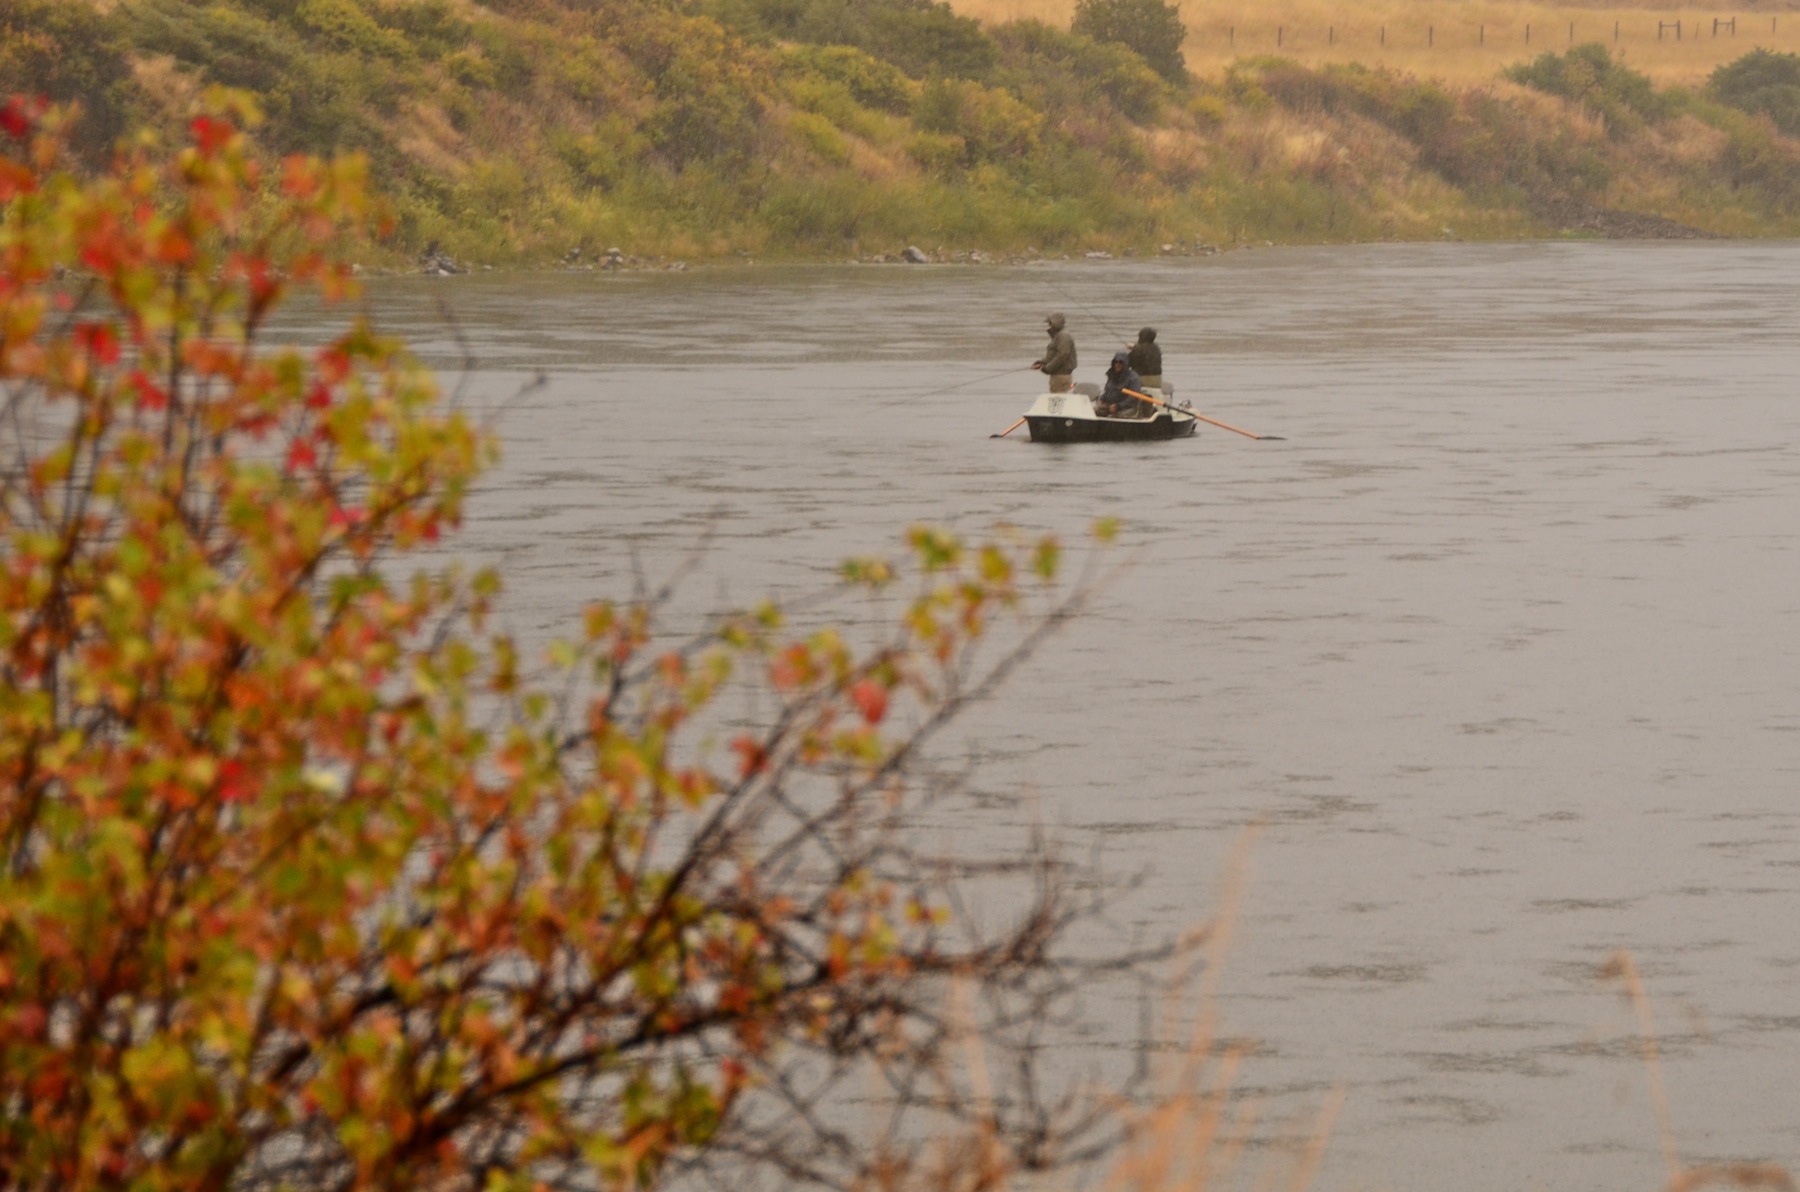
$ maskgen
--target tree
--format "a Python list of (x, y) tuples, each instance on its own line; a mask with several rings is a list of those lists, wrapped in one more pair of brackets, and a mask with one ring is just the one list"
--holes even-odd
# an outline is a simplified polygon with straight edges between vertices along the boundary
[[(846, 564), (844, 583), (892, 607), (892, 629), (859, 647), (833, 629), (791, 630), (773, 607), (733, 615), (673, 645), (658, 624), (659, 597), (590, 606), (541, 679), (490, 622), (498, 581), (401, 561), (452, 528), (493, 447), (400, 346), (359, 321), (314, 350), (264, 346), (270, 314), (290, 291), (353, 292), (341, 246), (374, 218), (359, 162), (291, 159), (265, 169), (240, 129), (252, 114), (220, 98), (168, 159), (139, 149), (93, 180), (60, 164), (66, 118), (20, 99), (0, 111), (0, 409), (11, 453), (0, 474), (0, 1188), (316, 1188), (650, 1186), (672, 1168), (727, 1164), (735, 1187), (761, 1170), (787, 1183), (905, 1185), (935, 1162), (973, 1188), (1013, 1168), (1059, 1163), (1115, 1128), (1104, 1104), (1052, 1097), (1033, 1066), (1038, 1033), (1073, 989), (1145, 957), (1067, 959), (1059, 941), (1097, 906), (1097, 886), (1041, 846), (978, 861), (919, 848), (908, 817), (955, 788), (926, 764), (931, 736), (999, 681), (1075, 608), (1083, 591), (1052, 585), (1060, 554), (1054, 541), (969, 546), (930, 529), (912, 533), (916, 591), (898, 597), (899, 570), (877, 559)], [(841, 1085), (886, 1081), (888, 1131), (857, 1135), (828, 1108)], [(971, 1029), (991, 1058), (991, 1090), (958, 1078), (956, 1060)], [(989, 896), (989, 931), (955, 912), (964, 897)]]
[(1780, 131), (1790, 136), (1800, 136), (1800, 55), (1775, 52), (1760, 48), (1714, 70), (1709, 78), (1708, 88), (1721, 102), (1744, 111), (1767, 115)]
[(1186, 34), (1177, 5), (1160, 0), (1077, 0), (1071, 30), (1096, 41), (1122, 44), (1135, 52), (1161, 76), (1173, 83), (1184, 83), (1187, 78), (1184, 58), (1180, 48)]

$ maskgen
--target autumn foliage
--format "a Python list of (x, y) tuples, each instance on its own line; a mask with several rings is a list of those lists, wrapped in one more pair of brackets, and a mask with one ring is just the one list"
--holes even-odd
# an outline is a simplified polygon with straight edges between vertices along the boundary
[[(356, 161), (260, 163), (228, 103), (198, 118), (179, 152), (131, 151), (99, 179), (63, 167), (63, 116), (14, 99), (0, 122), (0, 576), (0, 1187), (88, 1188), (644, 1186), (678, 1165), (720, 1161), (792, 1182), (895, 1182), (926, 1161), (903, 1109), (946, 1115), (978, 1159), (953, 1165), (975, 1184), (1010, 1165), (1056, 1162), (1060, 1140), (1098, 1120), (1032, 1094), (969, 1101), (944, 1060), (972, 1024), (1002, 1067), (1009, 1041), (1081, 977), (1053, 948), (1081, 907), (1043, 853), (970, 861), (919, 852), (905, 829), (910, 810), (948, 789), (919, 769), (926, 738), (1005, 673), (1068, 609), (1051, 542), (972, 548), (930, 530), (915, 533), (909, 596), (884, 561), (849, 564), (845, 582), (894, 603), (889, 632), (857, 649), (833, 631), (789, 632), (774, 609), (728, 617), (671, 647), (657, 625), (658, 601), (592, 605), (542, 663), (490, 628), (497, 581), (409, 554), (454, 528), (492, 446), (400, 346), (358, 321), (322, 347), (266, 347), (269, 315), (295, 290), (339, 298), (355, 285), (335, 248), (372, 218)], [(839, 1081), (886, 1079), (891, 1130), (846, 1130), (830, 1109)], [(1010, 912), (985, 936), (948, 911), (958, 880), (1006, 886)], [(945, 1013), (954, 985), (980, 1013)]]

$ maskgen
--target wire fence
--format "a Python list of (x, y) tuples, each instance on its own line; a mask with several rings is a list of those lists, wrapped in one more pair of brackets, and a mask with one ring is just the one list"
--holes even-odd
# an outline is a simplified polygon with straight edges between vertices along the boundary
[(1800, 13), (1744, 15), (1696, 14), (1690, 11), (1664, 18), (1595, 18), (1508, 23), (1347, 23), (1312, 26), (1277, 22), (1220, 24), (1201, 21), (1191, 25), (1183, 48), (1189, 57), (1228, 57), (1273, 53), (1320, 55), (1372, 51), (1403, 55), (1443, 52), (1486, 52), (1499, 59), (1598, 42), (1624, 52), (1656, 47), (1664, 57), (1690, 47), (1703, 58), (1734, 57), (1757, 48), (1786, 49), (1800, 47)]

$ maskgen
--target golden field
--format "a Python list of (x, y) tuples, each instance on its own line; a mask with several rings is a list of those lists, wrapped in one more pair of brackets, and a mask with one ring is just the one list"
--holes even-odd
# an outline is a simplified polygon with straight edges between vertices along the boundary
[[(1180, 4), (1190, 34), (1182, 47), (1191, 71), (1214, 75), (1235, 59), (1277, 54), (1310, 65), (1355, 61), (1455, 83), (1474, 83), (1490, 79), (1508, 65), (1575, 44), (1600, 41), (1631, 67), (1665, 85), (1699, 83), (1716, 67), (1758, 47), (1800, 53), (1800, 11), (1690, 5), (1651, 7), (1577, 7), (1547, 3), (1512, 3), (1502, 0), (1402, 0), (1347, 5), (1338, 0), (1186, 0)], [(992, 24), (1029, 17), (1067, 27), (1076, 0), (949, 0), (956, 11)], [(1713, 24), (1736, 19), (1735, 32)], [(1681, 21), (1680, 40), (1673, 28), (1658, 27)]]

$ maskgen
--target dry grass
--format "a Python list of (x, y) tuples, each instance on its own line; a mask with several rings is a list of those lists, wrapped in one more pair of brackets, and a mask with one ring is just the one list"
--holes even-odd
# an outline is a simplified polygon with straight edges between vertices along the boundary
[[(1462, 84), (1488, 81), (1507, 66), (1574, 43), (1600, 42), (1615, 50), (1627, 64), (1663, 84), (1700, 82), (1715, 67), (1758, 47), (1800, 53), (1800, 12), (1746, 12), (1717, 5), (1581, 7), (1505, 0), (1380, 0), (1352, 6), (1337, 0), (1179, 0), (1190, 32), (1183, 49), (1191, 70), (1214, 75), (1236, 58), (1278, 53), (1310, 65), (1355, 61)], [(958, 11), (991, 23), (1033, 17), (1067, 27), (1076, 0), (949, 0)], [(1736, 32), (1712, 34), (1712, 20), (1736, 17)], [(1658, 24), (1682, 21), (1682, 40), (1668, 30), (1659, 41)]]
[(1677, 1146), (1651, 1002), (1641, 976), (1630, 953), (1619, 950), (1601, 970), (1601, 979), (1618, 982), (1636, 1017), (1639, 1042), (1665, 1163), (1670, 1174), (1664, 1192), (1695, 1192), (1700, 1188), (1714, 1187), (1774, 1189), (1778, 1192), (1800, 1192), (1791, 1174), (1779, 1165), (1749, 1162), (1688, 1166), (1681, 1160)]

